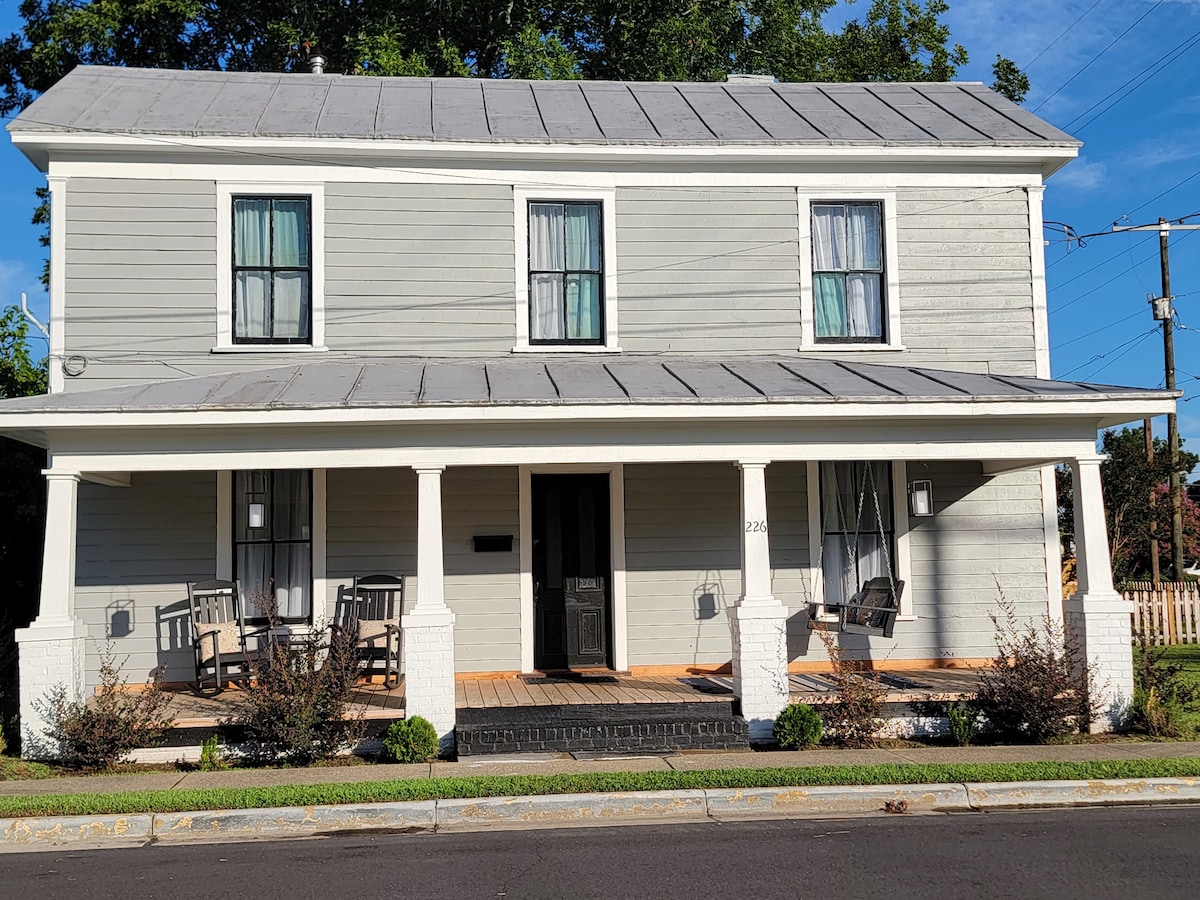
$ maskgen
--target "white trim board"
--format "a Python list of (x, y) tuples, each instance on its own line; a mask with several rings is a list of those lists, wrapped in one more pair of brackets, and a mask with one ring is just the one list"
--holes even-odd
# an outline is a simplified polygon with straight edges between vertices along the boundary
[(610, 598), (610, 630), (614, 670), (628, 671), (628, 618), (625, 541), (624, 469), (621, 463), (595, 465), (523, 465), (519, 467), (519, 514), (521, 654), (521, 672), (534, 673), (535, 625), (532, 566), (532, 474), (609, 474), (611, 583)]
[[(364, 165), (358, 163), (276, 162), (266, 159), (260, 163), (185, 162), (58, 160), (51, 163), (49, 172), (56, 177), (222, 181), (303, 185), (315, 183), (401, 183), (519, 185), (538, 188), (598, 188), (651, 187), (659, 189), (706, 187), (789, 187), (814, 190), (846, 185), (848, 176), (836, 166), (822, 164), (800, 167), (792, 165), (778, 167), (756, 166), (752, 171), (702, 169), (693, 161), (671, 169), (644, 172), (600, 168), (580, 169), (575, 162), (557, 169), (549, 167), (503, 167), (489, 166), (450, 168), (416, 162), (412, 166)], [(905, 171), (893, 160), (855, 172), (851, 178), (858, 189), (895, 190), (905, 188), (979, 188), (993, 190), (1021, 190), (1042, 185), (1041, 172), (1004, 169), (990, 173), (975, 166), (946, 165)]]
[(52, 394), (63, 392), (65, 385), (65, 374), (63, 368), (66, 350), (65, 332), (66, 284), (66, 267), (68, 177), (52, 174), (47, 178), (50, 195), (50, 270), (48, 331), (48, 391)]

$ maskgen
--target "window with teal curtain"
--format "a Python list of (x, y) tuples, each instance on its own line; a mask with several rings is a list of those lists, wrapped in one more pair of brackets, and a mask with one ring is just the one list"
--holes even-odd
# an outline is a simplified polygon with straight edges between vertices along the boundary
[(308, 343), (311, 339), (311, 250), (310, 199), (306, 197), (238, 197), (233, 199), (233, 314), (235, 343)]
[(811, 206), (813, 277), (813, 297), (817, 342), (883, 342), (883, 328), (884, 280), (882, 210), (878, 202), (819, 202)]
[(546, 344), (602, 344), (604, 339), (602, 284), (603, 266), (601, 244), (601, 204), (597, 202), (570, 201), (564, 202), (532, 201), (529, 205), (529, 295), (530, 342)]

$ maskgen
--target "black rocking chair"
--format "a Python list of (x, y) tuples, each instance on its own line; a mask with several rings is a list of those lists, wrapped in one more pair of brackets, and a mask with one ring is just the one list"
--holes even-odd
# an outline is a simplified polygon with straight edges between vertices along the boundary
[(369, 678), (378, 671), (383, 675), (385, 687), (390, 691), (399, 685), (401, 674), (401, 634), (400, 623), (404, 593), (404, 578), (392, 575), (355, 576), (349, 591), (343, 591), (336, 608), (333, 629), (346, 635), (354, 642), (356, 654), (363, 665), (362, 674)]
[(187, 583), (191, 612), (192, 634), (195, 659), (195, 691), (204, 696), (215, 696), (221, 693), (228, 682), (244, 682), (251, 677), (251, 660), (259, 655), (259, 651), (250, 649), (239, 600), (241, 588), (237, 582), (217, 580)]
[(904, 582), (885, 576), (869, 579), (863, 586), (860, 591), (841, 605), (839, 612), (839, 627), (842, 632), (892, 638)]

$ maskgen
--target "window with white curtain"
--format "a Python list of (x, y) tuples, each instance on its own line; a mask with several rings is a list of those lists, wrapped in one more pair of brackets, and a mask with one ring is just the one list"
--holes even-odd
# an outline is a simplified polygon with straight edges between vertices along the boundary
[(895, 529), (893, 515), (891, 468), (888, 462), (821, 462), (820, 467), (820, 488), (822, 527), (821, 566), (825, 608), (835, 608), (857, 593), (866, 581), (875, 577), (896, 576), (895, 553)]
[(529, 303), (529, 344), (603, 344), (605, 335), (604, 320), (602, 230), (602, 203), (595, 201), (529, 201), (528, 208)]
[(882, 203), (876, 202), (822, 202), (811, 203), (813, 296), (815, 311), (815, 337), (817, 342), (884, 342), (885, 298), (883, 219)]
[(255, 470), (236, 472), (233, 481), (233, 549), (234, 577), (240, 582), (244, 615), (247, 619), (260, 621), (276, 616), (284, 622), (311, 622), (313, 584), (312, 557), (312, 473), (308, 471), (277, 471)]
[(311, 197), (233, 197), (233, 342), (241, 344), (306, 344), (311, 342), (312, 320)]

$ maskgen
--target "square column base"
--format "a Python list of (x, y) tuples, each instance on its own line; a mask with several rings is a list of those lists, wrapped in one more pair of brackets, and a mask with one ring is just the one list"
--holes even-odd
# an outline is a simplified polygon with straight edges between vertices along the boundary
[(428, 720), (437, 731), (443, 751), (451, 748), (454, 740), (455, 710), (454, 614), (447, 608), (426, 611), (418, 609), (401, 618), (401, 631), (404, 648), (406, 717), (420, 716)]
[(1101, 695), (1099, 718), (1090, 726), (1093, 734), (1121, 728), (1127, 719), (1134, 692), (1131, 614), (1133, 606), (1117, 593), (1078, 593), (1064, 601), (1064, 624), (1068, 639), (1077, 642), (1084, 658), (1093, 666), (1097, 688)]
[(48, 693), (61, 685), (66, 688), (68, 700), (82, 699), (84, 693), (85, 651), (86, 625), (77, 619), (39, 619), (27, 628), (15, 630), (15, 639), (19, 646), (19, 682), (21, 753), (24, 758), (52, 758), (58, 755), (59, 747), (45, 734), (50, 725), (45, 716)]
[(774, 720), (787, 705), (789, 696), (786, 650), (786, 626), (787, 610), (771, 598), (755, 598), (754, 602), (736, 606), (730, 612), (732, 651), (733, 689), (740, 702), (743, 717), (748, 721), (750, 741), (763, 742), (772, 740)]

